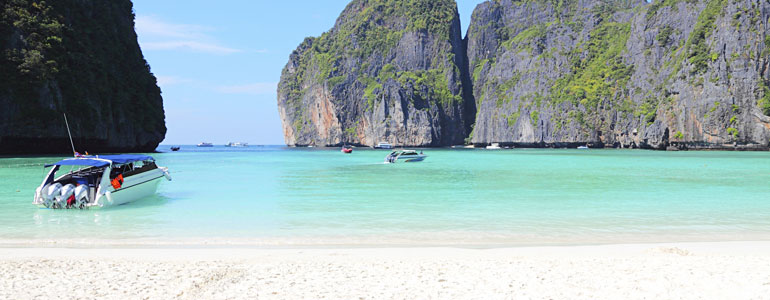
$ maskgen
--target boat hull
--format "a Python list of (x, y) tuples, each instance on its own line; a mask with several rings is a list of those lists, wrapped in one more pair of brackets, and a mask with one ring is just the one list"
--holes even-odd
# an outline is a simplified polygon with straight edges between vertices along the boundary
[(427, 156), (428, 155), (419, 155), (421, 156), (409, 157), (399, 157), (397, 161), (404, 162), (419, 162), (424, 160)]
[(158, 185), (163, 178), (163, 175), (142, 183), (130, 186), (125, 186), (120, 189), (111, 192), (102, 197), (107, 198), (103, 207), (122, 205), (128, 203), (152, 196), (156, 193)]
[(160, 181), (168, 178), (161, 168), (124, 178), (124, 183), (123, 183), (119, 189), (115, 189), (110, 186), (110, 191), (103, 194), (98, 201), (94, 202), (94, 206), (103, 207), (116, 206), (132, 202), (144, 198), (149, 197), (155, 194)]

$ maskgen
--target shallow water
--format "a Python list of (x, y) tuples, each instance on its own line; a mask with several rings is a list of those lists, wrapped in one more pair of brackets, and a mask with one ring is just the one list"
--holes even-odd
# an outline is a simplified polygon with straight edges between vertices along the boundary
[(207, 148), (184, 146), (180, 152), (152, 153), (160, 165), (170, 168), (173, 181), (160, 184), (157, 196), (105, 210), (60, 210), (38, 209), (31, 204), (33, 193), (45, 174), (42, 164), (55, 161), (56, 157), (0, 158), (0, 240), (26, 243), (87, 238), (122, 243), (194, 243), (273, 245), (526, 245), (745, 240), (770, 240), (770, 152), (666, 152), (635, 150), (568, 150), (560, 149), (472, 150), (424, 149), (429, 157), (421, 163), (382, 164), (386, 150), (356, 149), (352, 155), (341, 154), (337, 149), (290, 149), (281, 147)]

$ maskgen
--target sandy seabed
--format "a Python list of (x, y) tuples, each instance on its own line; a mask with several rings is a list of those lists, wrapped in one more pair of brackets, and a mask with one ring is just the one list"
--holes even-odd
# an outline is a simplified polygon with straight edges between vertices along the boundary
[(687, 243), (475, 249), (451, 248), (311, 248), (301, 249), (219, 248), (0, 248), (0, 299), (363, 299), (770, 299), (770, 242), (720, 242), (716, 243)]

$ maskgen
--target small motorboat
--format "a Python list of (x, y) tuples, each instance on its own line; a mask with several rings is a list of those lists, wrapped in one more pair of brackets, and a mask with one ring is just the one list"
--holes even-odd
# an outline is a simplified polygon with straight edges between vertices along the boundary
[[(65, 159), (55, 163), (45, 165), (46, 168), (52, 167), (40, 185), (35, 192), (33, 204), (39, 207), (58, 209), (67, 209), (74, 208), (78, 209), (99, 208), (119, 205), (150, 196), (155, 193), (159, 182), (164, 178), (170, 181), (171, 179), (167, 168), (157, 166), (153, 158), (146, 155), (109, 155), (85, 156), (76, 154), (75, 158)], [(62, 175), (57, 177), (55, 173), (65, 166), (71, 167), (69, 171)]]
[(202, 143), (197, 144), (197, 147), (213, 147), (213, 143), (204, 142), (200, 142)]
[(228, 147), (248, 147), (248, 143), (240, 142), (230, 142), (224, 146)]
[(586, 145), (582, 145), (584, 146), (578, 146), (577, 149), (588, 149), (590, 148)]
[(494, 150), (501, 149), (501, 146), (500, 148), (499, 143), (492, 143), (492, 144), (486, 147), (486, 149), (492, 149)]
[(178, 151), (180, 150), (180, 146), (172, 146), (170, 149), (173, 151)]
[(387, 142), (380, 142), (373, 148), (378, 149), (392, 149), (393, 147), (392, 145)]
[(392, 152), (385, 157), (385, 163), (395, 163), (400, 161), (405, 162), (419, 162), (423, 160), (428, 157), (421, 152), (423, 151), (418, 152), (414, 150), (398, 150)]
[(341, 152), (348, 154), (352, 153), (353, 149), (352, 147), (348, 145), (344, 145), (341, 149)]

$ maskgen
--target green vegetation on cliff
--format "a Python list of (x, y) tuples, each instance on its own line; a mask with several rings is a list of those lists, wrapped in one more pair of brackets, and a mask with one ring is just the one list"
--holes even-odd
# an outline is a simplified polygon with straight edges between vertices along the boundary
[[(436, 100), (443, 105), (463, 101), (459, 92), (453, 93), (445, 76), (453, 70), (459, 74), (459, 70), (453, 69), (453, 57), (451, 53), (435, 53), (430, 65), (425, 70), (411, 70), (409, 66), (398, 66), (390, 63), (394, 58), (393, 50), (407, 33), (427, 34), (439, 38), (449, 38), (451, 25), (457, 14), (456, 5), (453, 0), (357, 0), (350, 3), (339, 18), (335, 27), (317, 38), (307, 38), (295, 53), (299, 56), (297, 69), (292, 77), (283, 79), (285, 84), (281, 86), (282, 92), (288, 96), (289, 103), (300, 115), (304, 111), (301, 100), (310, 82), (325, 82), (330, 90), (341, 84), (356, 81), (363, 86), (366, 109), (371, 109), (376, 98), (380, 96), (385, 81), (391, 79), (396, 80), (403, 85), (409, 84), (423, 97)], [(347, 59), (359, 62), (349, 70), (350, 65), (343, 66)]]
[(333, 28), (318, 37), (308, 38), (292, 53), (279, 81), (278, 102), (287, 145), (333, 145), (347, 143), (373, 145), (385, 139), (397, 144), (406, 141), (415, 145), (435, 146), (461, 143), (470, 129), (470, 121), (465, 116), (474, 114), (473, 107), (463, 99), (466, 66), (463, 40), (455, 0), (352, 0), (339, 16)]
[[(108, 1), (51, 0), (9, 0), (0, 5), (0, 69), (0, 99), (7, 99), (3, 105), (14, 112), (9, 112), (11, 124), (0, 124), (14, 128), (19, 128), (20, 132), (5, 132), (5, 135), (21, 136), (25, 134), (38, 135), (50, 126), (61, 128), (61, 113), (65, 112), (71, 116), (70, 122), (84, 138), (95, 138), (96, 133), (111, 130), (151, 135), (160, 143), (166, 131), (160, 91), (139, 48), (134, 30), (132, 6), (130, 0)], [(129, 121), (136, 125), (118, 124)]]
[[(673, 69), (670, 76), (675, 77), (679, 72), (685, 59), (693, 66), (691, 73), (698, 75), (704, 73), (708, 68), (708, 64), (715, 59), (713, 55), (709, 50), (710, 49), (707, 40), (715, 29), (715, 24), (716, 18), (720, 15), (727, 4), (727, 0), (709, 0), (703, 10), (699, 15), (692, 32), (675, 59)], [(662, 2), (679, 2), (683, 0), (676, 1), (671, 0)], [(648, 10), (648, 16), (652, 9)]]
[(569, 101), (576, 105), (580, 104), (590, 111), (597, 109), (597, 105), (603, 100), (609, 100), (614, 98), (618, 92), (624, 92), (627, 83), (633, 73), (633, 66), (626, 64), (622, 55), (630, 33), (630, 24), (610, 22), (606, 22), (599, 25), (592, 31), (590, 40), (583, 42), (580, 46), (573, 50), (570, 56), (572, 60), (572, 72), (558, 79), (551, 90), (551, 99), (557, 103)]

